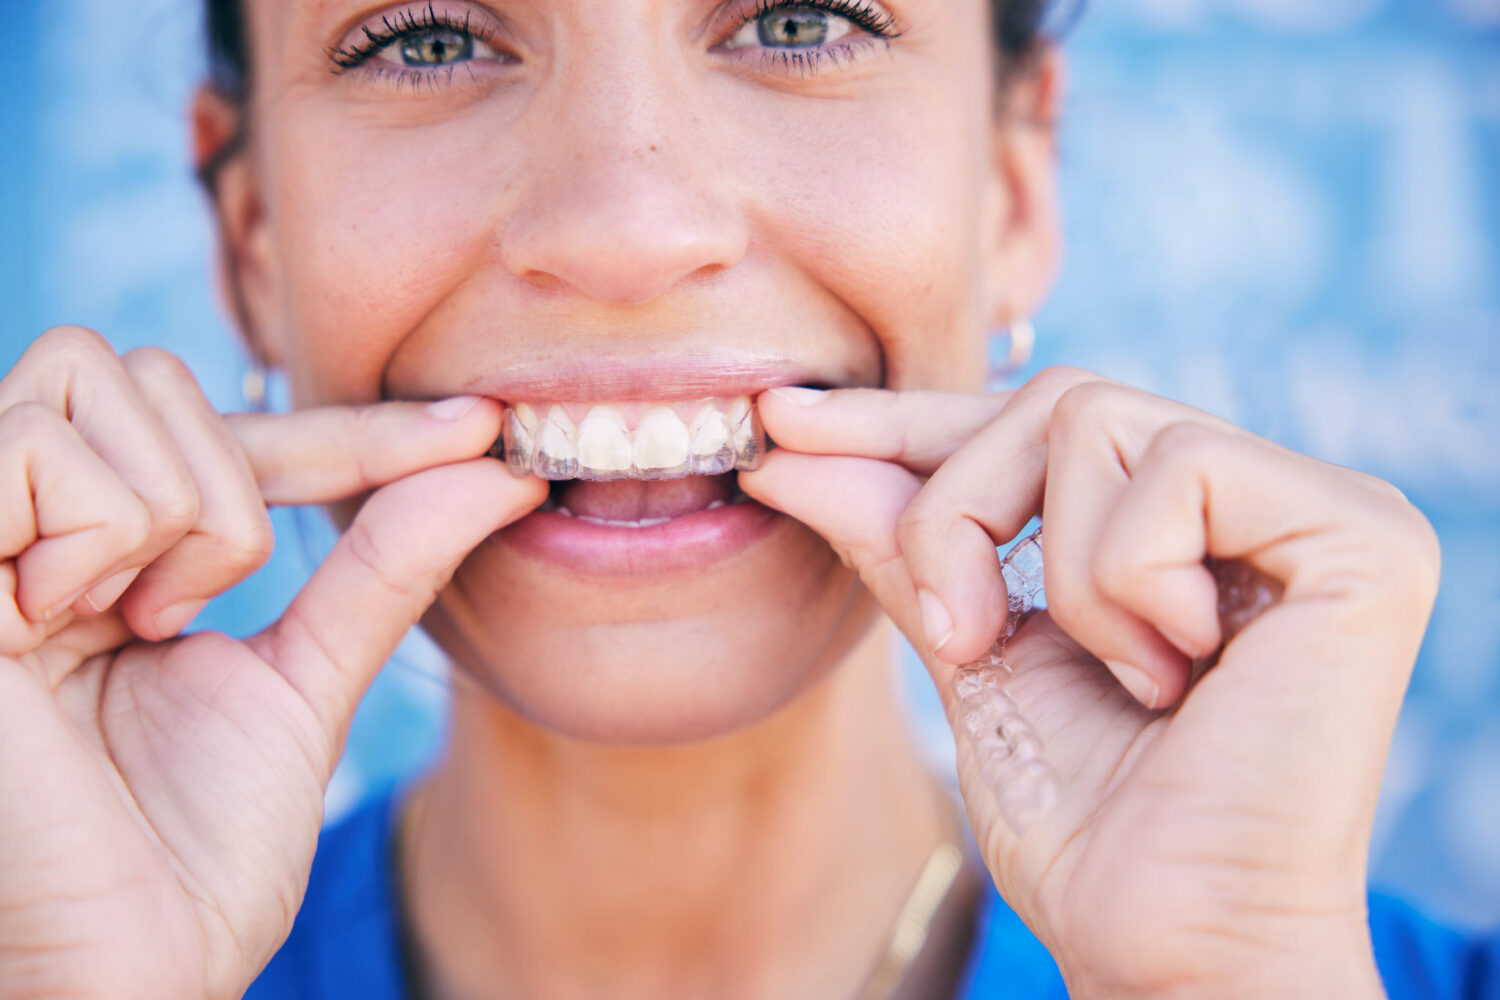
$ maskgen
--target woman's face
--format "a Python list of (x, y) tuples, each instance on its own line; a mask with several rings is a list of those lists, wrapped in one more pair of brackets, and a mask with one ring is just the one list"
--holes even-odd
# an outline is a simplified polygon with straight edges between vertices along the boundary
[[(515, 403), (676, 403), (788, 385), (980, 388), (987, 327), (1036, 303), (1050, 272), (1053, 228), (1049, 137), (1033, 127), (995, 127), (986, 0), (821, 0), (778, 8), (764, 0), (517, 0), (374, 3), (367, 0), (249, 0), (254, 87), (250, 152), (226, 177), (220, 206), (254, 337), (287, 370), (298, 405), (479, 393)], [(763, 717), (826, 671), (871, 622), (872, 602), (826, 545), (802, 525), (758, 507), (732, 505), (645, 527), (562, 524), (560, 513), (538, 514), (492, 538), (468, 559), (426, 622), (464, 668), (521, 712), (558, 731), (598, 741), (661, 742), (706, 737)], [(579, 504), (677, 513), (727, 485), (625, 483), (580, 496)]]

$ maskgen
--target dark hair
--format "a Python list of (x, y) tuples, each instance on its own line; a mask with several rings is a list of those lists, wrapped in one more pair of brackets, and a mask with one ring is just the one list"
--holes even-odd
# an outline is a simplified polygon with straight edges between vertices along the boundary
[(207, 0), (204, 23), (207, 49), (209, 82), (221, 96), (238, 101), (247, 97), (249, 88), (249, 69), (248, 30), (244, 23), (241, 0)]
[[(210, 82), (222, 96), (237, 101), (245, 100), (250, 90), (250, 67), (247, 30), (243, 20), (242, 0), (206, 0), (205, 24)], [(1045, 23), (1052, 0), (990, 0), (994, 42), (1003, 66), (1013, 66), (1034, 52), (1045, 31)]]

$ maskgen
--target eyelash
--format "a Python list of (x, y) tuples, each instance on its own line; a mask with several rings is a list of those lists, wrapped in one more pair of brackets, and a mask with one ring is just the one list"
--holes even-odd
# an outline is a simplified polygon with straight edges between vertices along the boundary
[[(737, 17), (731, 36), (738, 30), (768, 14), (797, 9), (817, 10), (846, 20), (865, 34), (828, 45), (802, 49), (762, 49), (760, 56), (763, 65), (789, 74), (809, 75), (817, 71), (825, 59), (837, 60), (874, 41), (888, 44), (901, 34), (894, 17), (878, 8), (871, 0), (756, 0), (753, 10)], [(388, 45), (432, 31), (448, 31), (488, 43), (487, 32), (476, 30), (468, 13), (461, 19), (447, 13), (437, 13), (430, 0), (424, 9), (412, 8), (382, 16), (379, 30), (362, 26), (364, 40), (326, 50), (338, 76), (361, 68)], [(381, 74), (418, 90), (424, 83), (430, 87), (441, 72), (446, 85), (461, 63), (426, 71), (407, 68), (380, 69)]]
[[(342, 75), (363, 67), (379, 53), (393, 43), (434, 31), (450, 32), (488, 44), (492, 32), (476, 26), (468, 13), (459, 18), (446, 12), (438, 13), (430, 0), (424, 8), (410, 8), (382, 16), (380, 29), (360, 26), (365, 39), (351, 44), (330, 47), (326, 52), (334, 65), (334, 75)], [(467, 62), (426, 70), (390, 67), (377, 69), (378, 75), (392, 80), (399, 85), (410, 85), (415, 91), (425, 85), (431, 89), (436, 84), (448, 85), (460, 66), (469, 66)]]
[(766, 15), (796, 9), (811, 9), (844, 19), (865, 33), (829, 45), (802, 49), (763, 49), (760, 54), (762, 65), (767, 68), (774, 68), (788, 75), (795, 74), (805, 77), (816, 73), (827, 58), (837, 63), (840, 58), (851, 55), (859, 48), (877, 42), (887, 45), (901, 34), (894, 17), (880, 9), (869, 0), (756, 0), (753, 10), (737, 18), (736, 31)]

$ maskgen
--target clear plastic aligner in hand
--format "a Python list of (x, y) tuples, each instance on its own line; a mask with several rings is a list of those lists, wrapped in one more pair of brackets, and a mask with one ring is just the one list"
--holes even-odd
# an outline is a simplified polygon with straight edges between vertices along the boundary
[[(1007, 645), (1028, 614), (1044, 605), (1042, 531), (1040, 527), (1017, 543), (1000, 563), (1008, 594), (1008, 617), (993, 649), (982, 659), (959, 668), (953, 682), (961, 733), (970, 743), (983, 778), (992, 791), (1007, 822), (1018, 834), (1043, 816), (1057, 799), (1059, 777), (1042, 755), (1042, 743), (1006, 688), (1014, 673), (1006, 658)], [(1204, 563), (1214, 577), (1219, 593), (1218, 610), (1223, 638), (1219, 651), (1195, 665), (1195, 674), (1213, 665), (1223, 647), (1241, 630), (1282, 598), (1283, 585), (1243, 561), (1208, 558)]]
[(1017, 543), (1000, 563), (1007, 589), (1009, 609), (1006, 622), (993, 648), (983, 659), (960, 667), (952, 680), (959, 724), (958, 732), (969, 741), (982, 777), (991, 790), (1007, 823), (1019, 834), (1047, 812), (1058, 797), (1058, 775), (1042, 755), (1042, 742), (1006, 688), (1013, 674), (1006, 657), (1007, 644), (1028, 614), (1044, 603), (1041, 531), (1040, 527)]

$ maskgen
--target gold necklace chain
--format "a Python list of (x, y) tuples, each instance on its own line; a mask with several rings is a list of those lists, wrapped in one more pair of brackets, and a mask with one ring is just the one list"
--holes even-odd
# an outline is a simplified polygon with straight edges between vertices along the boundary
[(927, 941), (933, 919), (954, 884), (963, 865), (963, 851), (953, 842), (944, 840), (932, 852), (896, 920), (886, 953), (854, 1000), (890, 1000), (896, 993), (911, 966)]
[[(897, 916), (884, 954), (852, 1000), (892, 1000), (927, 941), (933, 921), (963, 869), (964, 852), (952, 839), (944, 839), (931, 853)], [(424, 803), (419, 791), (400, 810), (393, 834), (391, 859), (397, 891), (401, 941), (404, 952), (408, 1000), (430, 1000), (420, 973), (415, 939), (410, 929), (403, 874), (403, 859)]]

